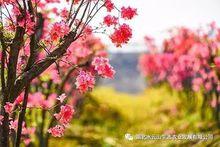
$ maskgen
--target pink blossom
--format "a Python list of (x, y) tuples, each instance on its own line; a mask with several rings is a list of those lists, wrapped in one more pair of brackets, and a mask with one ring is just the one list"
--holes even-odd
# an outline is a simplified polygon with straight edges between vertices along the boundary
[(4, 107), (5, 111), (10, 114), (13, 110), (13, 103), (7, 102), (6, 101), (6, 105)]
[(17, 131), (18, 124), (18, 120), (13, 120), (15, 121), (11, 120), (9, 123), (9, 128), (12, 130)]
[(122, 25), (115, 29), (114, 33), (110, 35), (110, 39), (112, 40), (112, 44), (113, 42), (117, 47), (121, 47), (122, 44), (128, 43), (128, 42), (132, 36), (132, 29), (126, 24), (122, 24)]
[(140, 55), (139, 62), (139, 69), (140, 69), (142, 74), (148, 76), (152, 78), (148, 80), (152, 80), (148, 82), (153, 83), (157, 83), (162, 81), (168, 78), (169, 73), (173, 73), (171, 72), (173, 65), (172, 63), (175, 62), (175, 57), (173, 54), (167, 53), (163, 53), (165, 54), (145, 54), (141, 56)]
[(36, 107), (40, 107), (40, 104), (43, 99), (44, 99), (44, 95), (40, 92), (35, 92), (37, 93), (30, 94), (28, 100), (28, 107), (32, 107), (30, 108)]
[[(220, 63), (220, 59), (217, 52), (219, 47), (217, 38), (216, 34), (210, 35), (210, 32), (216, 31), (215, 28), (217, 27), (211, 27), (212, 30), (204, 31), (200, 30), (193, 30), (183, 27), (179, 27), (181, 28), (176, 28), (170, 31), (170, 38), (164, 40), (161, 48), (158, 48), (155, 44), (153, 39), (148, 37), (146, 38), (147, 42), (147, 47), (152, 51), (148, 54), (143, 54), (140, 58), (139, 67), (143, 75), (147, 77), (149, 83), (157, 83), (164, 82), (169, 84), (173, 88), (180, 90), (189, 89), (195, 91), (203, 90), (206, 92), (210, 92), (211, 90), (215, 90), (219, 91), (219, 79), (217, 75), (219, 74)], [(216, 68), (212, 68), (214, 63)]]
[(20, 95), (16, 98), (15, 103), (15, 104), (19, 105), (19, 103), (20, 105), (23, 100), (23, 96)]
[(24, 135), (34, 134), (36, 130), (36, 128), (34, 127), (29, 128), (23, 127), (22, 132), (23, 136)]
[(106, 24), (109, 28), (111, 25), (115, 25), (118, 24), (118, 18), (114, 16), (108, 15), (104, 17), (104, 24)]
[(31, 143), (31, 139), (30, 138), (26, 138), (23, 140), (25, 145), (27, 146)]
[(28, 107), (31, 108), (39, 108), (48, 109), (53, 105), (53, 101), (50, 100), (52, 99), (45, 99), (45, 96), (40, 92), (35, 92), (37, 93), (30, 94), (28, 100)]
[(113, 78), (113, 77), (115, 73), (114, 69), (113, 68), (109, 63), (109, 60), (107, 58), (101, 57), (95, 57), (92, 62), (92, 64), (97, 72), (98, 72), (99, 75), (105, 78)]
[(108, 12), (110, 12), (114, 9), (114, 5), (111, 0), (106, 0), (105, 2), (105, 6)]
[(61, 125), (57, 125), (54, 127), (49, 129), (48, 131), (52, 136), (56, 137), (60, 137), (64, 135), (65, 128), (63, 128), (65, 127)]
[(66, 97), (65, 93), (62, 94), (56, 99), (59, 100), (62, 104), (63, 102)]
[(194, 78), (192, 82), (193, 84), (193, 90), (197, 92), (198, 91), (199, 91), (201, 86), (203, 83), (203, 82), (202, 78), (195, 78), (195, 80)]
[(193, 55), (194, 56), (200, 57), (206, 59), (208, 59), (210, 55), (210, 52), (208, 47), (207, 44), (198, 43), (194, 43), (196, 44), (193, 44), (191, 49), (189, 50), (189, 54)]
[(68, 18), (69, 14), (68, 10), (66, 8), (62, 10), (61, 13), (61, 17), (65, 19)]
[(216, 57), (215, 59), (214, 57), (214, 62), (217, 68), (220, 68), (220, 57)]
[(168, 135), (172, 135), (176, 133), (176, 131), (172, 129), (167, 129), (169, 130), (166, 130), (165, 129), (164, 134)]
[(121, 17), (125, 19), (132, 19), (136, 14), (137, 16), (137, 9), (135, 9), (130, 7), (124, 8), (126, 7), (122, 7), (121, 10)]
[(72, 106), (68, 105), (63, 105), (65, 106), (61, 106), (60, 112), (55, 114), (54, 115), (59, 122), (63, 125), (67, 125), (71, 120), (73, 116), (74, 112), (74, 110)]
[(0, 115), (0, 125), (2, 125), (2, 122), (4, 118), (4, 116)]
[(62, 37), (63, 37), (67, 34), (69, 33), (70, 28), (63, 22), (58, 22), (60, 23), (55, 23), (52, 27), (50, 34), (51, 36), (51, 40), (57, 40)]
[[(11, 132), (17, 131), (19, 114), (21, 110), (21, 105), (24, 99), (24, 92), (26, 87), (24, 83), (28, 80), (31, 84), (28, 94), (27, 110), (35, 113), (26, 113), (22, 126), (22, 134), (21, 139), (27, 147), (30, 142), (32, 135), (36, 135), (35, 128), (28, 125), (39, 125), (38, 120), (32, 119), (32, 115), (37, 118), (42, 115), (40, 111), (46, 112), (45, 119), (47, 125), (47, 118), (50, 111), (61, 104), (60, 111), (53, 115), (57, 120), (58, 125), (48, 130), (53, 136), (59, 137), (63, 135), (65, 127), (69, 124), (73, 116), (74, 112), (73, 106), (77, 101), (76, 99), (68, 101), (69, 105), (64, 105), (67, 96), (63, 94), (58, 97), (55, 93), (59, 93), (60, 87), (59, 87), (63, 77), (67, 74), (67, 79), (62, 87), (62, 91), (70, 97), (80, 97), (85, 92), (94, 88), (96, 75), (107, 78), (113, 78), (115, 72), (113, 68), (109, 63), (97, 63), (92, 67), (91, 60), (96, 56), (107, 56), (107, 52), (104, 45), (100, 39), (94, 36), (93, 32), (105, 32), (109, 34), (112, 41), (117, 47), (128, 42), (132, 36), (132, 29), (127, 25), (126, 20), (133, 18), (137, 10), (130, 7), (124, 9), (122, 13), (124, 19), (122, 25), (119, 24), (120, 14), (115, 18), (115, 13), (110, 13), (116, 8), (112, 0), (100, 0), (102, 1), (93, 0), (89, 1), (87, 6), (87, 1), (77, 0), (72, 1), (68, 0), (36, 0), (31, 1), (33, 5), (34, 11), (32, 11), (32, 6), (28, 1), (12, 0), (0, 0), (0, 4), (4, 13), (2, 28), (6, 39), (6, 43), (8, 50), (17, 50), (15, 60), (9, 59), (6, 52), (4, 67), (6, 71), (14, 61), (18, 62), (15, 71), (16, 81), (11, 82), (5, 81), (7, 89), (10, 95), (12, 90), (17, 90), (14, 94), (10, 96), (10, 101), (1, 107), (8, 113), (11, 113), (8, 121)], [(96, 14), (93, 10), (93, 6), (104, 6), (108, 11), (103, 24), (103, 16), (99, 20), (100, 22), (94, 25), (89, 24), (91, 20)], [(71, 66), (79, 65), (72, 73), (68, 74), (67, 71)], [(94, 12), (83, 13), (81, 8), (87, 7)], [(37, 54), (32, 57), (32, 46), (36, 47)], [(105, 29), (106, 25), (113, 27), (110, 29)], [(0, 125), (2, 122), (3, 116), (0, 115)], [(7, 40), (13, 44), (8, 46)], [(0, 57), (5, 54), (0, 52)], [(78, 8), (79, 13), (75, 13)], [(57, 101), (62, 102), (57, 105)], [(71, 82), (76, 81), (75, 85)], [(113, 30), (113, 33), (107, 32)], [(86, 65), (81, 67), (82, 63)], [(8, 34), (10, 39), (7, 39)], [(16, 86), (14, 89), (13, 84)]]
[(24, 18), (20, 21), (18, 23), (19, 26), (27, 29), (26, 30), (26, 31), (28, 35), (30, 35), (34, 33), (34, 29), (33, 31), (35, 24), (36, 23), (31, 20), (31, 16), (29, 12), (26, 13), (26, 18)]
[(220, 92), (220, 85), (218, 83), (217, 87), (217, 91)]
[(210, 82), (206, 82), (204, 88), (205, 86), (206, 91), (210, 91), (212, 88), (212, 83)]
[(94, 76), (89, 72), (81, 71), (80, 70), (79, 74), (76, 79), (76, 83), (74, 84), (76, 84), (76, 88), (82, 93), (83, 93), (89, 90), (89, 89), (93, 89), (94, 88), (95, 80)]
[(215, 98), (213, 98), (210, 103), (211, 107), (216, 108), (217, 104), (217, 99)]
[(81, 47), (76, 48), (74, 52), (74, 55), (77, 57), (82, 58), (86, 57), (92, 53), (91, 49), (88, 49), (90, 48), (83, 46), (79, 46)]

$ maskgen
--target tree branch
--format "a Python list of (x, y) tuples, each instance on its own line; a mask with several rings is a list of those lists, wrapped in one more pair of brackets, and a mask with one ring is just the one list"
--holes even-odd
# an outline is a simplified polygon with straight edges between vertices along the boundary
[(73, 18), (72, 19), (72, 20), (69, 25), (70, 29), (72, 25), (76, 19), (77, 16), (80, 10), (80, 9), (82, 6), (84, 2), (84, 0), (82, 0), (76, 11), (76, 12)]
[(51, 65), (58, 59), (62, 57), (66, 52), (67, 49), (70, 45), (75, 39), (76, 34), (74, 32), (70, 32), (64, 39), (63, 43), (52, 52), (43, 60), (33, 65), (29, 70), (25, 72), (15, 81), (15, 86), (14, 84), (15, 89), (13, 95), (11, 95), (12, 100), (13, 99), (17, 97), (22, 91), (26, 84), (42, 73)]
[[(36, 59), (38, 50), (36, 37), (35, 32), (36, 34), (36, 30), (34, 30), (34, 32), (30, 37), (30, 56), (27, 63), (25, 70), (26, 71), (33, 65)], [(29, 12), (31, 15), (31, 21), (34, 22), (35, 22), (35, 16), (33, 6), (31, 0), (28, 0), (28, 8)]]
[(16, 79), (17, 64), (18, 60), (19, 53), (20, 49), (22, 46), (23, 41), (23, 37), (25, 32), (24, 28), (20, 27), (17, 27), (16, 33), (14, 38), (13, 41), (13, 42), (10, 47), (9, 56), (8, 72), (7, 77), (7, 96), (11, 101), (10, 96), (13, 93), (14, 89), (14, 83)]
[(5, 66), (6, 52), (6, 48), (7, 48), (5, 43), (4, 40), (4, 36), (1, 28), (0, 33), (0, 40), (2, 48), (2, 52), (1, 63), (1, 88), (3, 97), (4, 99), (5, 91)]
[(19, 114), (18, 125), (16, 138), (15, 145), (17, 147), (21, 146), (20, 145), (22, 130), (23, 122), (25, 118), (26, 109), (27, 107), (28, 97), (30, 85), (30, 84), (29, 82), (26, 86), (25, 90), (24, 97), (21, 110)]

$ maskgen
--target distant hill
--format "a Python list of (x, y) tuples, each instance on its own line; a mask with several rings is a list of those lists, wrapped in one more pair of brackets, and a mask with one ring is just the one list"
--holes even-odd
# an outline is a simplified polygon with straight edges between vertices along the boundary
[(116, 71), (116, 74), (114, 79), (112, 80), (105, 79), (101, 79), (99, 83), (101, 85), (109, 86), (113, 87), (118, 91), (130, 93), (137, 93), (143, 91), (146, 86), (146, 80), (145, 82), (144, 77), (141, 76), (140, 73), (137, 68), (138, 60), (140, 53), (111, 53), (110, 56), (110, 62)]

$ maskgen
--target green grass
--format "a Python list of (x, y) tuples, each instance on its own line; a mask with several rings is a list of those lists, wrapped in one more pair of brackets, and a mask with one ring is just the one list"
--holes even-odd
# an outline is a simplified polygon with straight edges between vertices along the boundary
[[(200, 119), (200, 115), (197, 111), (188, 113), (183, 106), (177, 93), (170, 93), (165, 87), (155, 88), (151, 88), (137, 95), (131, 95), (117, 92), (110, 88), (102, 87), (98, 87), (91, 93), (86, 96), (82, 104), (78, 108), (77, 114), (70, 127), (66, 133), (66, 137), (61, 139), (52, 139), (50, 146), (60, 146), (64, 147), (81, 146), (149, 146), (153, 145), (160, 146), (205, 146), (211, 144), (216, 145), (220, 144), (219, 137), (218, 138), (219, 131), (215, 126), (213, 122), (209, 120), (205, 121)], [(195, 141), (195, 142), (184, 140), (186, 141), (142, 140), (137, 140), (129, 141), (124, 138), (125, 133), (136, 134), (144, 134), (148, 135), (155, 134), (163, 134), (166, 132), (172, 132), (177, 134), (186, 133), (208, 133), (215, 134), (215, 139), (207, 141)]]

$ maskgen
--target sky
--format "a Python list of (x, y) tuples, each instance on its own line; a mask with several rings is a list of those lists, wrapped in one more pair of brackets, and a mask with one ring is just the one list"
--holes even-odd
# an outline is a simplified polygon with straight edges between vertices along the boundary
[(138, 10), (138, 16), (134, 20), (129, 23), (133, 29), (133, 37), (129, 44), (120, 48), (116, 48), (106, 39), (102, 39), (109, 47), (110, 51), (115, 52), (128, 52), (141, 51), (145, 50), (144, 43), (144, 36), (149, 35), (156, 38), (158, 45), (167, 34), (167, 29), (177, 26), (187, 26), (193, 28), (200, 27), (198, 26), (203, 26), (213, 21), (220, 25), (220, 0), (115, 0), (118, 5), (119, 3), (119, 7), (123, 5), (128, 6), (136, 7)]

